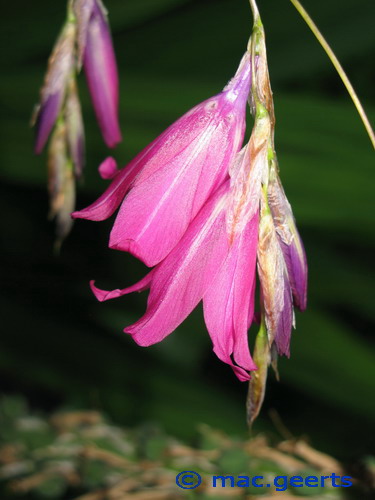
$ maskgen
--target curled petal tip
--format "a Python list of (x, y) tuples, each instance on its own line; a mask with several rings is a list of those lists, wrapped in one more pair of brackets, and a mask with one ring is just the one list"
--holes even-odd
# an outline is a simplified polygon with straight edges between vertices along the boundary
[(111, 179), (115, 177), (119, 171), (118, 169), (116, 160), (112, 157), (110, 157), (112, 156), (108, 157), (102, 162), (98, 168), (99, 173), (103, 180), (104, 179)]

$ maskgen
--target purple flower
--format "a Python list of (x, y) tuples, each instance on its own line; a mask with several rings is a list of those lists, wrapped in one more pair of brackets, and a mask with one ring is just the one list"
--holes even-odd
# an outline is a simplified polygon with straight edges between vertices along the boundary
[(100, 198), (86, 209), (73, 213), (73, 217), (94, 220), (105, 220), (122, 204), (111, 233), (109, 247), (128, 251), (150, 266), (154, 266), (164, 259), (180, 240), (191, 222), (208, 199), (228, 176), (228, 169), (235, 155), (239, 151), (244, 137), (246, 106), (250, 83), (250, 71), (249, 56), (246, 52), (236, 74), (221, 93), (201, 103), (185, 114), (141, 152), (125, 167), (117, 174), (111, 184)]
[(109, 147), (113, 147), (121, 141), (121, 135), (118, 117), (119, 87), (117, 65), (105, 9), (100, 0), (75, 0), (74, 9), (78, 22), (78, 42), (79, 52), (78, 59), (83, 65), (94, 108), (104, 140)]

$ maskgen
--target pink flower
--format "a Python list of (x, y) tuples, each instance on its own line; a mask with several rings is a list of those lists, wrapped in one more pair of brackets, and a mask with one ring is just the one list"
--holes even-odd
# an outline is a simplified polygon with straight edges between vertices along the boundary
[(226, 181), (208, 200), (191, 223), (183, 236), (167, 257), (154, 268), (137, 284), (121, 290), (105, 291), (99, 289), (91, 282), (92, 289), (98, 300), (102, 301), (150, 288), (147, 310), (143, 317), (133, 324), (124, 329), (139, 345), (146, 346), (159, 342), (172, 332), (185, 319), (201, 300), (203, 300), (205, 322), (212, 340), (214, 351), (221, 360), (231, 366), (240, 380), (249, 380), (248, 372), (256, 369), (249, 350), (247, 333), (254, 315), (254, 298), (256, 278), (256, 258), (258, 234), (258, 212), (260, 188), (260, 176), (255, 167), (250, 174), (249, 183), (254, 196), (238, 198), (238, 185), (244, 177), (244, 169), (248, 171), (250, 164), (249, 150), (246, 146), (236, 157), (231, 173), (234, 177)]
[(192, 221), (209, 198), (228, 176), (229, 165), (240, 148), (244, 137), (246, 106), (250, 83), (250, 64), (248, 52), (243, 58), (235, 76), (221, 93), (201, 103), (185, 114), (142, 151), (125, 167), (117, 174), (109, 187), (99, 199), (86, 209), (74, 213), (73, 217), (94, 220), (105, 220), (122, 204), (111, 233), (109, 247), (130, 252), (149, 266), (154, 266), (163, 260), (177, 244)]
[(105, 8), (100, 0), (75, 0), (74, 7), (78, 22), (79, 63), (82, 61), (96, 116), (104, 139), (108, 147), (113, 147), (121, 141), (121, 135), (118, 117), (119, 87), (117, 65)]

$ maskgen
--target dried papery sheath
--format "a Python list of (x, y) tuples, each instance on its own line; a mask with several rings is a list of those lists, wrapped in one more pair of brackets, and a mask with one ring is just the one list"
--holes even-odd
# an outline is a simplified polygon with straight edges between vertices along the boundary
[(48, 154), (48, 189), (50, 200), (50, 210), (49, 217), (54, 218), (57, 214), (63, 205), (63, 201), (64, 197), (63, 193), (64, 189), (65, 170), (68, 158), (66, 135), (66, 126), (63, 120), (60, 120), (57, 124), (53, 133), (49, 147)]
[(82, 117), (81, 107), (78, 95), (76, 81), (73, 75), (71, 77), (68, 86), (67, 95), (64, 112), (65, 114), (66, 132), (70, 158), (72, 159), (74, 166), (74, 170), (76, 177), (80, 177), (83, 171), (85, 159), (85, 142), (84, 129)]
[(45, 81), (41, 91), (40, 101), (33, 118), (36, 127), (35, 148), (35, 153), (41, 153), (45, 145), (60, 112), (64, 101), (67, 85), (71, 74), (74, 70), (75, 63), (74, 58), (74, 47), (76, 32), (76, 28), (74, 23), (68, 21), (65, 25), (58, 39), (48, 62), (48, 69), (45, 77)]
[(48, 171), (49, 175), (48, 184), (50, 199), (50, 218), (56, 218), (56, 247), (59, 248), (62, 242), (70, 231), (73, 222), (70, 215), (71, 211), (74, 209), (75, 199), (75, 183), (73, 167), (72, 163), (68, 156), (67, 145), (67, 137), (66, 126), (62, 118), (57, 124), (51, 139), (48, 152)]
[(117, 65), (109, 26), (105, 9), (100, 0), (76, 0), (73, 5), (78, 27), (78, 67), (83, 65), (95, 112), (104, 139), (108, 147), (113, 147), (121, 141), (121, 135), (118, 116), (119, 88)]
[(264, 321), (262, 321), (256, 338), (253, 357), (255, 363), (257, 368), (252, 375), (249, 385), (247, 404), (247, 420), (250, 427), (258, 415), (261, 409), (264, 400), (267, 378), (269, 364), (271, 363), (271, 352), (270, 345)]
[(275, 169), (272, 169), (270, 180), (268, 187), (268, 200), (279, 241), (284, 257), (293, 294), (293, 299), (294, 305), (302, 311), (306, 310), (307, 300), (307, 263), (306, 256), (303, 244), (297, 229), (291, 207), (285, 195), (281, 182)]
[(294, 320), (291, 289), (288, 275), (283, 253), (281, 249), (266, 198), (263, 190), (261, 202), (261, 213), (259, 229), (259, 233), (258, 254), (257, 258), (258, 266), (258, 272), (261, 286), (266, 328), (268, 335), (270, 346), (275, 342), (279, 353), (289, 356), (289, 348), (291, 331)]

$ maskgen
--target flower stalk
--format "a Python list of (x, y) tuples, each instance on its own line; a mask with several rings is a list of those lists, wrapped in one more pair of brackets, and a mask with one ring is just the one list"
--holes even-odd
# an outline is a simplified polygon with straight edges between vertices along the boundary
[(364, 109), (356, 92), (341, 64), (334, 52), (321, 32), (299, 0), (290, 0), (310, 29), (326, 53), (333, 65), (347, 90), (354, 104), (366, 130), (374, 149), (375, 149), (375, 134)]

